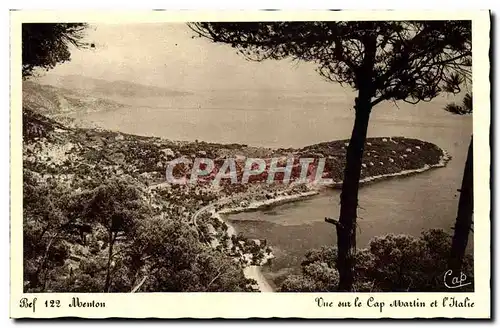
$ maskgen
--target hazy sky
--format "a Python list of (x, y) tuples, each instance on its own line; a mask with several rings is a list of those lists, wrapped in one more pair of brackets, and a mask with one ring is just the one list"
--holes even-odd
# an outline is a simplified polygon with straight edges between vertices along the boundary
[(264, 88), (279, 89), (333, 91), (350, 93), (338, 85), (324, 81), (314, 70), (315, 66), (310, 63), (293, 63), (289, 61), (266, 61), (258, 63), (247, 61), (228, 45), (214, 43), (205, 39), (191, 37), (195, 34), (184, 24), (154, 24), (145, 23), (141, 24), (117, 24), (91, 25), (87, 31), (86, 41), (95, 43), (96, 50), (73, 50), (71, 61), (57, 66), (46, 74), (55, 74), (62, 75), (73, 74), (109, 80), (127, 80), (145, 84), (154, 85), (182, 90), (223, 89), (260, 89)]

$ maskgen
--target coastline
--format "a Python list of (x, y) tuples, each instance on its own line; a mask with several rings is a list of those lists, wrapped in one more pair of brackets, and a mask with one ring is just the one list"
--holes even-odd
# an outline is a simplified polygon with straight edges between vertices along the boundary
[[(295, 202), (319, 194), (323, 188), (333, 188), (337, 189), (342, 187), (342, 181), (319, 186), (315, 185), (310, 185), (309, 188), (313, 189), (308, 191), (289, 195), (280, 195), (275, 198), (251, 202), (246, 206), (228, 207), (224, 207), (216, 212), (220, 214), (234, 214), (242, 212), (259, 210), (265, 207), (274, 206), (291, 202)], [(439, 148), (442, 153), (440, 160), (437, 164), (427, 164), (420, 168), (400, 171), (401, 172), (391, 173), (373, 176), (360, 179), (360, 186), (365, 186), (371, 183), (380, 181), (395, 177), (404, 177), (427, 171), (436, 168), (445, 167), (451, 158), (451, 156), (443, 149)], [(211, 206), (216, 206), (216, 204), (208, 205)]]
[[(213, 213), (220, 221), (225, 223), (228, 227), (228, 235), (231, 236), (236, 234), (235, 228), (226, 220), (222, 219), (222, 215), (227, 215), (250, 211), (257, 211), (265, 207), (275, 206), (287, 203), (299, 201), (319, 194), (323, 188), (341, 188), (343, 182), (335, 182), (331, 184), (319, 187), (315, 186), (313, 190), (308, 191), (291, 195), (285, 195), (279, 196), (273, 199), (268, 199), (260, 201), (255, 201), (250, 203), (246, 206), (228, 207), (215, 211), (214, 209)], [(385, 174), (364, 178), (360, 180), (360, 187), (376, 182), (395, 177), (405, 177), (424, 172), (436, 168), (445, 167), (451, 158), (447, 151), (438, 147), (442, 154), (437, 164), (427, 164), (420, 168)], [(246, 278), (256, 280), (260, 292), (275, 292), (262, 273), (261, 267), (267, 262), (267, 258), (258, 265), (248, 265), (243, 268), (243, 272)], [(217, 205), (213, 204), (206, 207), (214, 207)], [(269, 258), (273, 258), (272, 254)]]
[[(262, 274), (260, 268), (272, 257), (272, 245), (267, 246), (265, 240), (249, 239), (236, 233), (235, 228), (221, 216), (246, 211), (257, 211), (263, 208), (296, 201), (315, 196), (327, 188), (341, 188), (348, 140), (329, 141), (300, 148), (272, 149), (236, 144), (220, 144), (201, 142), (178, 142), (155, 137), (138, 136), (114, 131), (66, 127), (40, 114), (28, 110), (23, 112), (23, 123), (26, 130), (23, 151), (23, 167), (33, 180), (32, 184), (43, 184), (51, 179), (63, 187), (81, 191), (91, 190), (109, 181), (110, 177), (125, 179), (146, 193), (144, 200), (158, 218), (167, 219), (172, 216), (192, 227), (200, 238), (199, 242), (221, 250), (241, 264), (246, 277), (255, 280), (261, 291), (272, 291)], [(325, 178), (331, 179), (329, 184), (302, 183), (280, 184), (267, 184), (265, 177), (259, 176), (257, 180), (247, 184), (223, 184), (215, 188), (209, 184), (197, 184), (173, 185), (165, 181), (165, 167), (171, 160), (182, 157), (193, 159), (200, 156), (217, 159), (235, 158), (241, 162), (246, 158), (286, 158), (290, 156), (297, 158), (324, 158), (329, 161), (323, 173)], [(429, 142), (405, 137), (376, 137), (367, 139), (361, 174), (360, 185), (365, 185), (394, 177), (408, 176), (446, 165), (450, 158), (446, 151)], [(87, 252), (89, 247), (81, 247), (76, 243), (70, 242), (72, 246), (71, 255)], [(201, 237), (210, 236), (209, 241)]]

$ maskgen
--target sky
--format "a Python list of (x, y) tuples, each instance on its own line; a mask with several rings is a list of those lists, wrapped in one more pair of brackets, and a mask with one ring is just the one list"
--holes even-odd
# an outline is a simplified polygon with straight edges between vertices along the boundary
[(276, 61), (252, 62), (245, 59), (228, 45), (214, 43), (203, 38), (193, 38), (194, 34), (184, 23), (142, 23), (140, 24), (108, 24), (90, 25), (87, 31), (85, 41), (95, 43), (95, 49), (71, 49), (71, 61), (59, 65), (46, 74), (66, 75), (73, 74), (109, 80), (125, 80), (143, 84), (152, 85), (179, 90), (251, 90), (255, 89), (302, 90), (349, 92), (338, 85), (324, 81), (316, 72), (313, 63), (297, 63), (286, 60)]

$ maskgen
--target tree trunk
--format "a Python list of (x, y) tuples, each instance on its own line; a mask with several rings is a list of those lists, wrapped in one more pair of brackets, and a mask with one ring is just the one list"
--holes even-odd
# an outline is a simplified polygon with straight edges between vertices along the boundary
[[(35, 274), (35, 276), (33, 280), (30, 284), (31, 288), (34, 288), (38, 286), (40, 282), (40, 277), (43, 275), (49, 252), (50, 248), (51, 247), (54, 240), (58, 237), (59, 233), (59, 232), (50, 238), (45, 250), (41, 263), (38, 268)], [(43, 292), (45, 288), (43, 286), (40, 292)], [(44, 281), (44, 285), (45, 287), (45, 283)]]
[(362, 64), (357, 72), (357, 80), (358, 96), (355, 101), (355, 121), (346, 156), (346, 162), (342, 187), (340, 215), (338, 223), (336, 224), (338, 249), (337, 268), (339, 272), (339, 285), (338, 289), (341, 291), (351, 291), (353, 286), (354, 278), (354, 274), (353, 270), (356, 247), (356, 226), (359, 184), (364, 146), (366, 139), (369, 120), (372, 107), (372, 100), (375, 88), (373, 79), (374, 77), (374, 67), (376, 51), (376, 37), (371, 35), (366, 35), (362, 40), (365, 50)]
[(469, 233), (473, 220), (473, 141), (471, 136), (471, 139), (467, 155), (461, 188), (456, 221), (454, 231), (450, 255), (449, 268), (452, 269), (455, 275), (460, 271), (467, 246)]
[(104, 292), (109, 292), (110, 285), (110, 281), (111, 277), (110, 274), (111, 260), (112, 262), (113, 247), (116, 235), (114, 235), (112, 230), (110, 228), (109, 233), (109, 238), (110, 242), (108, 254), (107, 270), (105, 284), (104, 288)]
[(359, 100), (359, 97), (356, 104), (356, 115), (355, 122), (347, 152), (346, 159), (346, 163), (342, 188), (341, 199), (340, 217), (337, 226), (336, 224), (337, 232), (338, 252), (337, 267), (340, 277), (339, 286), (339, 290), (344, 291), (351, 291), (354, 279), (353, 271), (354, 259), (354, 255), (356, 248), (356, 226), (358, 199), (358, 193), (361, 170), (362, 159), (371, 109), (370, 99)]

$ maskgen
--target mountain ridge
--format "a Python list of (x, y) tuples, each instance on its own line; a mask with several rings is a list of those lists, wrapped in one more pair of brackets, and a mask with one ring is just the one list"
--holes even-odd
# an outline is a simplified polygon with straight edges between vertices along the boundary
[(76, 113), (83, 113), (110, 110), (114, 110), (125, 105), (112, 100), (100, 97), (96, 97), (85, 93), (81, 93), (75, 90), (40, 84), (32, 81), (23, 81), (22, 87), (23, 89), (22, 95), (23, 103), (23, 107), (29, 108), (36, 112), (52, 117)]
[(108, 81), (103, 79), (93, 78), (73, 74), (71, 75), (47, 75), (37, 78), (36, 82), (43, 85), (50, 85), (55, 87), (72, 89), (77, 90), (83, 90), (101, 95), (115, 95), (127, 97), (155, 97), (182, 96), (192, 94), (191, 92), (174, 90), (157, 86), (149, 85), (123, 80)]

